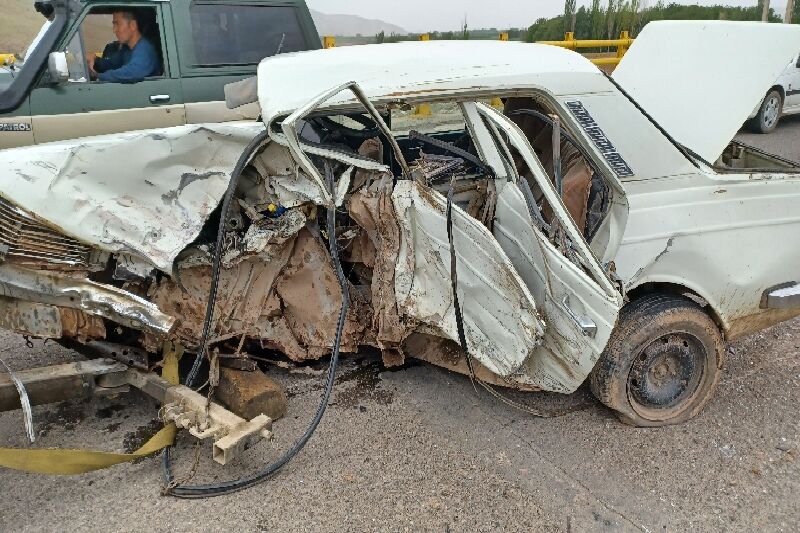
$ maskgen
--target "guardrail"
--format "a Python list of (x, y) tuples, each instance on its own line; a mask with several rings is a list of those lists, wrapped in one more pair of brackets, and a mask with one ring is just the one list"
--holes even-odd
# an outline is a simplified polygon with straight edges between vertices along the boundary
[(596, 39), (586, 40), (575, 40), (573, 32), (566, 32), (564, 41), (537, 41), (538, 44), (545, 44), (567, 48), (573, 50), (577, 50), (583, 48), (616, 48), (616, 57), (589, 58), (595, 65), (617, 65), (635, 39), (629, 37), (629, 31), (621, 31), (619, 38), (603, 40)]

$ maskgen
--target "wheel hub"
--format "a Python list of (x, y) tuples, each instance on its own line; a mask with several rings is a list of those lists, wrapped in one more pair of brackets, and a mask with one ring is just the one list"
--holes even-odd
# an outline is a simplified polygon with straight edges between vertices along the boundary
[(780, 100), (776, 97), (771, 97), (767, 102), (764, 113), (764, 120), (765, 126), (769, 128), (775, 123), (778, 118), (780, 104)]
[(667, 418), (670, 412), (692, 397), (699, 385), (702, 375), (703, 347), (697, 339), (687, 334), (677, 333), (663, 336), (646, 347), (636, 358), (630, 370), (628, 382), (628, 393), (633, 407), (644, 416), (659, 418)]

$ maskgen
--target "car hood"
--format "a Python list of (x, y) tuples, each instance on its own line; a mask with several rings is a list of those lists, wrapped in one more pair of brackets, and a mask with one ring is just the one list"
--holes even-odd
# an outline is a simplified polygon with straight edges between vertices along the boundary
[(675, 140), (708, 162), (715, 162), (791, 59), (800, 49), (800, 27), (792, 25), (721, 21), (661, 21), (649, 23), (641, 32), (612, 75), (613, 79)]
[(47, 223), (58, 231), (109, 252), (130, 253), (147, 260), (162, 271), (170, 272), (177, 255), (197, 238), (205, 222), (220, 202), (228, 185), (231, 173), (244, 148), (264, 128), (260, 122), (192, 125), (83, 138), (34, 146), (0, 150), (0, 196)]

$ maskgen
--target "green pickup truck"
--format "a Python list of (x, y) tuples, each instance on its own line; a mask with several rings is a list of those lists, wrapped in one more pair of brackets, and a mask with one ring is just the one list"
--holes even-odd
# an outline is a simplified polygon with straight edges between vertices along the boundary
[[(273, 54), (321, 48), (321, 43), (309, 11), (303, 0), (50, 0), (55, 17), (20, 67), (0, 69), (0, 149), (80, 137), (141, 129), (175, 126), (190, 123), (220, 122), (240, 118), (238, 114), (225, 106), (223, 86), (255, 74), (258, 61)], [(90, 80), (87, 58), (91, 54), (100, 55), (114, 36), (111, 30), (111, 14), (121, 8), (135, 11), (141, 34), (154, 45), (162, 62), (161, 75), (147, 78), (137, 83), (104, 83)]]

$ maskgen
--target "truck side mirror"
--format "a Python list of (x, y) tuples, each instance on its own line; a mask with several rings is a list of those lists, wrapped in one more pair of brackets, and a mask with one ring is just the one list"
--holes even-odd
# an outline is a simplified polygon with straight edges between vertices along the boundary
[(53, 52), (49, 54), (48, 61), (48, 69), (51, 79), (54, 83), (61, 84), (66, 83), (69, 79), (69, 71), (67, 59), (65, 52)]

